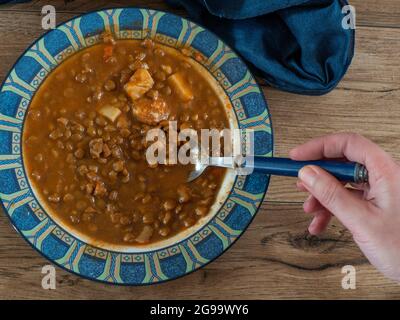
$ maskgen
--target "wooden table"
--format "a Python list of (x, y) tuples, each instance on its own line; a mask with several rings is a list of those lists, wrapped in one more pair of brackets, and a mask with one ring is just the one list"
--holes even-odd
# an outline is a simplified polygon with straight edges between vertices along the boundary
[[(57, 290), (45, 290), (41, 288), (41, 267), (49, 263), (32, 249), (13, 229), (5, 216), (0, 214), (0, 298), (7, 299), (55, 298), (150, 299), (154, 298), (165, 299), (215, 299), (230, 298), (234, 299), (299, 298), (345, 299), (350, 298), (400, 298), (400, 285), (386, 279), (371, 266), (354, 243), (350, 234), (336, 220), (331, 224), (328, 231), (319, 237), (312, 237), (306, 231), (311, 218), (302, 213), (302, 205), (305, 195), (296, 191), (293, 179), (273, 178), (268, 193), (256, 218), (240, 240), (227, 252), (206, 267), (190, 275), (168, 283), (145, 287), (118, 287), (88, 281), (57, 268)], [(349, 72), (334, 91), (318, 98), (285, 93), (268, 87), (263, 88), (269, 103), (275, 135), (275, 155), (286, 156), (290, 148), (313, 137), (339, 131), (355, 131), (373, 139), (400, 160), (400, 65), (399, 61), (400, 45), (400, 4), (398, 0), (353, 0), (357, 13), (357, 29), (356, 54)], [(38, 0), (25, 4), (0, 6), (0, 81), (2, 81), (16, 59), (32, 41), (44, 32), (41, 28), (41, 8), (50, 2)], [(50, 1), (57, 8), (57, 23), (89, 10), (112, 6), (136, 5), (171, 11), (161, 0), (101, 1), (58, 1)], [(343, 290), (341, 286), (342, 276), (341, 267), (348, 264), (355, 266), (357, 273), (357, 290)], [(184, 11), (174, 11), (184, 16)]]

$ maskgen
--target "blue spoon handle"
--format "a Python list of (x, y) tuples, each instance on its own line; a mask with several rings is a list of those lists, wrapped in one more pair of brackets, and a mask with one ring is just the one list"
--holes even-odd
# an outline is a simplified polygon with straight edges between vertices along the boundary
[(368, 172), (364, 165), (353, 162), (344, 162), (324, 160), (310, 161), (296, 161), (286, 158), (260, 157), (255, 156), (254, 159), (254, 170), (260, 172), (273, 175), (297, 177), (300, 169), (307, 165), (315, 165), (320, 167), (327, 171), (341, 181), (346, 182), (350, 182), (361, 183), (368, 182)]

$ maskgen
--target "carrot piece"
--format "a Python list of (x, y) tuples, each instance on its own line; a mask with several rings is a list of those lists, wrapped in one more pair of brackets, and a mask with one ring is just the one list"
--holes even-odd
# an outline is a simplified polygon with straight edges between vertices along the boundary
[(106, 60), (112, 56), (113, 54), (113, 47), (112, 45), (108, 45), (104, 47), (104, 53), (103, 57), (105, 61)]

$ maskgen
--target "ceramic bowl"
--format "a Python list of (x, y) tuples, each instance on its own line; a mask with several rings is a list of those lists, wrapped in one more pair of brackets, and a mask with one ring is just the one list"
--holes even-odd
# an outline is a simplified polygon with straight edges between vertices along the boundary
[(194, 226), (170, 239), (147, 246), (135, 247), (114, 247), (105, 245), (94, 245), (90, 239), (78, 234), (54, 218), (32, 188), (24, 167), (24, 155), (21, 147), (25, 119), (31, 100), (41, 84), (52, 70), (74, 53), (101, 41), (100, 35), (107, 30), (118, 39), (143, 39), (149, 37), (162, 44), (178, 49), (184, 47), (203, 56), (201, 63), (231, 105), (228, 117), (232, 127), (254, 129), (255, 155), (272, 156), (273, 142), (269, 111), (263, 93), (243, 61), (221, 40), (211, 32), (191, 21), (169, 13), (147, 9), (131, 8), (116, 8), (87, 13), (69, 20), (36, 40), (19, 58), (7, 76), (0, 90), (0, 198), (5, 212), (15, 228), (28, 243), (53, 263), (82, 277), (108, 283), (128, 285), (145, 285), (170, 280), (192, 272), (214, 260), (231, 246), (246, 229), (259, 209), (269, 184), (269, 176), (254, 173), (247, 176), (236, 176), (232, 173), (227, 174), (216, 202), (207, 217)]

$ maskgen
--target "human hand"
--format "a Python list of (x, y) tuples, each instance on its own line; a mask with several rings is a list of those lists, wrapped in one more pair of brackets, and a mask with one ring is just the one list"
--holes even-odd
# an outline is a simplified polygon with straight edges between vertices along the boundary
[(347, 229), (352, 233), (354, 240), (371, 263), (386, 276), (400, 282), (400, 165), (378, 146), (364, 137), (356, 134), (348, 133), (338, 133), (314, 139), (291, 150), (290, 157), (294, 160), (316, 160), (324, 158), (343, 158), (364, 164), (369, 171), (369, 185), (353, 185), (354, 188), (347, 188), (334, 177), (319, 167), (313, 166), (306, 166), (300, 170), (297, 184), (298, 188), (310, 193), (303, 206), (305, 212), (313, 215), (314, 217), (309, 227), (309, 233), (316, 235), (325, 230), (332, 216), (336, 216)]

